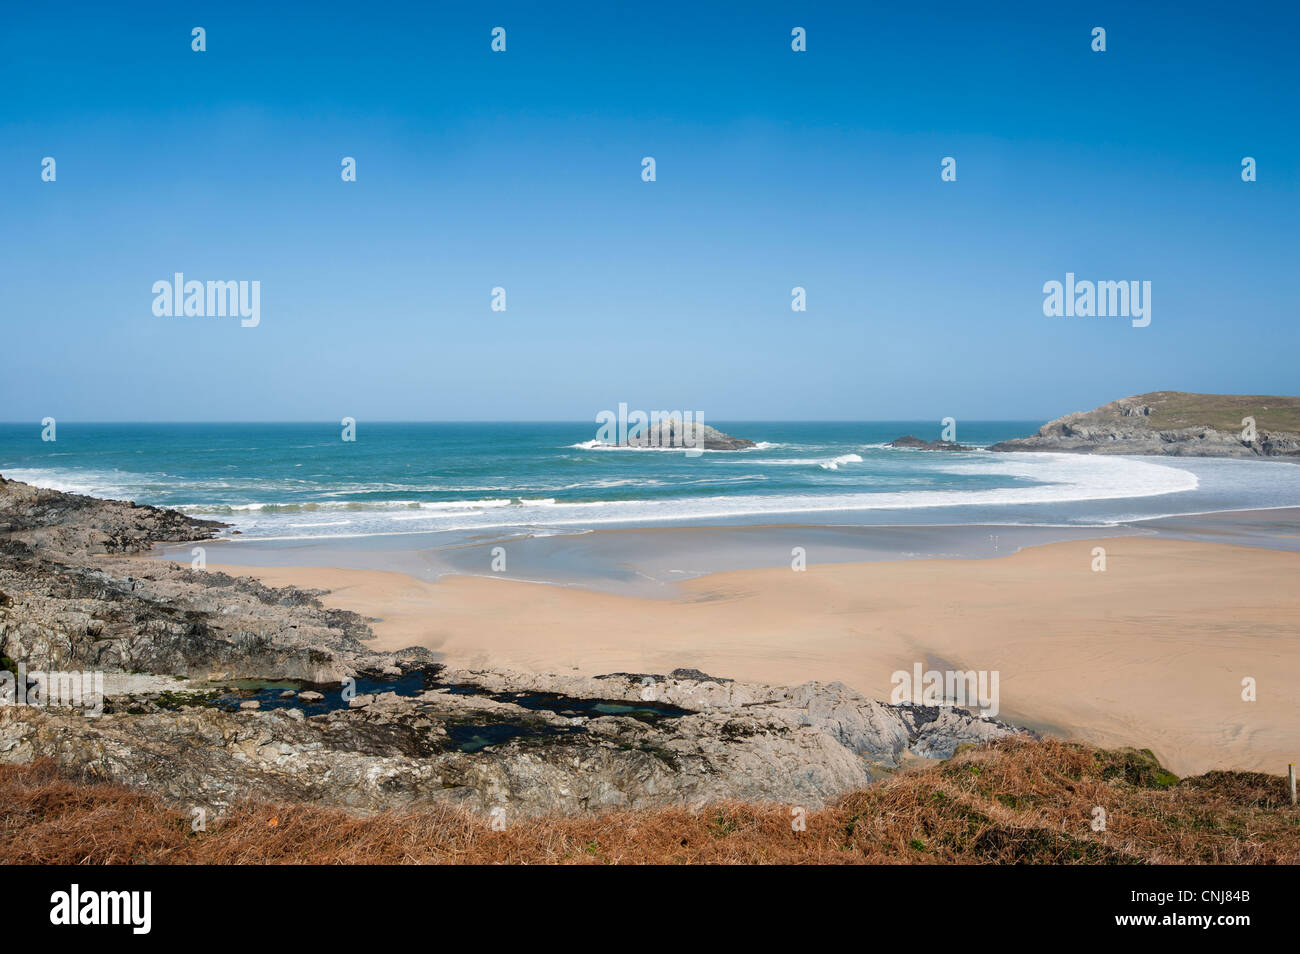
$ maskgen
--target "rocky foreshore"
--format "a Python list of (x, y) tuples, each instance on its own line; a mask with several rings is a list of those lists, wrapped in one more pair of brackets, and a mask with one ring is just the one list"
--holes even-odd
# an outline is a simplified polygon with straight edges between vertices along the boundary
[(1024, 451), (1202, 457), (1263, 458), (1300, 461), (1300, 397), (1189, 394), (1181, 392), (1154, 392), (1112, 402), (1090, 411), (1072, 413), (1046, 423), (1035, 435), (993, 444), (988, 450), (1002, 452)]
[(65, 772), (147, 788), (179, 804), (218, 810), (248, 796), (312, 802), (366, 811), (445, 800), (480, 811), (534, 814), (673, 805), (742, 798), (816, 807), (914, 758), (947, 758), (960, 746), (1021, 731), (956, 709), (883, 705), (839, 683), (786, 687), (737, 682), (692, 671), (597, 676), (447, 669), (426, 649), (381, 654), (368, 649), (369, 623), (357, 614), (324, 608), (317, 592), (267, 587), (250, 580), (139, 556), (154, 542), (203, 541), (224, 527), (155, 508), (43, 490), (0, 478), (0, 652), (8, 669), (105, 672), (107, 703), (99, 716), (48, 706), (0, 705), (0, 762), (23, 763), (52, 758)]

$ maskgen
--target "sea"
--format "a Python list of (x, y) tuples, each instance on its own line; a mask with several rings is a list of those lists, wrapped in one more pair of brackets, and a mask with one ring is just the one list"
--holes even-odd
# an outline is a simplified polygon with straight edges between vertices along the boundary
[(38, 422), (0, 424), (0, 474), (39, 486), (178, 509), (192, 515), (227, 522), (245, 540), (343, 539), (412, 534), (575, 533), (604, 528), (688, 525), (741, 526), (787, 524), (862, 526), (993, 524), (1084, 528), (1173, 515), (1300, 506), (1300, 466), (1281, 462), (995, 452), (984, 449), (998, 441), (1034, 433), (1043, 421), (959, 421), (956, 438), (967, 450), (943, 452), (890, 448), (886, 443), (905, 434), (938, 440), (942, 425), (936, 421), (812, 422), (711, 422), (719, 430), (757, 442), (752, 449), (690, 455), (674, 449), (623, 449), (598, 446), (595, 423), (408, 423), (358, 421), (350, 441), (341, 423), (59, 423), (51, 442)]

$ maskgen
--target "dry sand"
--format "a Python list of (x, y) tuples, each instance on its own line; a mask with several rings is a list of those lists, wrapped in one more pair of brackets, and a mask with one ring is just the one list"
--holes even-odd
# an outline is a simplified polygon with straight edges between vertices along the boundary
[[(425, 645), (453, 666), (584, 672), (666, 672), (681, 666), (744, 680), (789, 684), (809, 680), (842, 681), (877, 699), (889, 699), (892, 673), (923, 662), (927, 668), (1000, 671), (1000, 719), (1101, 745), (1148, 747), (1178, 775), (1227, 768), (1285, 774), (1288, 761), (1300, 761), (1300, 553), (1177, 540), (1123, 537), (1037, 546), (1003, 558), (860, 563), (718, 573), (682, 583), (676, 599), (650, 599), (491, 578), (448, 577), (435, 584), (394, 572), (311, 568), (221, 566), (228, 573), (254, 575), (268, 583), (330, 589), (324, 603), (375, 617), (376, 650)], [(1092, 572), (1093, 546), (1106, 548), (1107, 571)], [(1257, 681), (1257, 702), (1242, 701), (1244, 677)]]

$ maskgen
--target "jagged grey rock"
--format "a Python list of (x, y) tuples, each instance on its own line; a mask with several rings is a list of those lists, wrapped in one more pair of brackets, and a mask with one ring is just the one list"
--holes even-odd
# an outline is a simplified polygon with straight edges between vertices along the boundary
[(622, 446), (637, 448), (696, 448), (713, 451), (726, 451), (746, 449), (756, 446), (753, 441), (728, 435), (708, 425), (694, 421), (686, 422), (674, 417), (668, 417), (650, 425), (638, 435), (628, 437)]
[[(487, 671), (439, 673), (449, 685), (406, 698), (391, 692), (355, 698), (352, 706), (307, 718), (299, 708), (230, 711), (197, 705), (169, 711), (119, 700), (114, 711), (94, 719), (64, 710), (11, 707), (0, 709), (0, 763), (52, 758), (67, 770), (148, 789), (176, 801), (221, 808), (246, 797), (318, 802), (362, 811), (447, 801), (484, 813), (499, 805), (513, 815), (587, 812), (680, 804), (698, 806), (724, 799), (751, 799), (814, 807), (867, 784), (881, 771), (897, 767), (906, 756), (949, 757), (957, 745), (1011, 735), (1018, 730), (951, 709), (935, 710), (881, 705), (838, 683), (788, 687), (650, 677), (662, 691), (660, 700), (697, 711), (648, 721), (625, 715), (568, 716), (464, 691), (472, 685), (491, 692), (557, 693), (556, 709), (564, 709), (568, 692), (594, 692), (599, 699), (640, 701), (646, 685), (635, 676), (590, 677)], [(468, 752), (450, 736), (468, 726), (471, 731), (506, 726), (516, 735)]]
[(912, 435), (904, 435), (885, 445), (890, 447), (934, 451), (961, 451), (970, 449), (958, 443), (944, 440), (932, 441), (923, 440)]
[[(1246, 439), (1237, 421), (1278, 407), (1289, 408), (1297, 404), (1297, 398), (1197, 395), (1174, 392), (1158, 392), (1111, 402), (1091, 411), (1070, 413), (1047, 423), (1033, 436), (996, 443), (988, 450), (1000, 452), (1024, 451), (1201, 457), (1264, 458), (1300, 462), (1300, 433), (1291, 430), (1257, 428), (1254, 440)], [(1198, 416), (1232, 421), (1231, 427), (1193, 423)], [(1167, 410), (1181, 405), (1194, 404), (1195, 411)], [(1172, 419), (1174, 425), (1160, 423)], [(1221, 406), (1214, 407), (1216, 397)]]

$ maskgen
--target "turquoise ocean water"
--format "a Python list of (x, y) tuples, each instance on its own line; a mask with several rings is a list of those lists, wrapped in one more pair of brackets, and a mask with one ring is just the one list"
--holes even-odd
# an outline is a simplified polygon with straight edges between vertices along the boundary
[(1032, 433), (1042, 422), (961, 422), (956, 436), (970, 451), (939, 453), (886, 448), (884, 443), (906, 433), (938, 439), (939, 422), (710, 422), (724, 431), (759, 442), (755, 449), (688, 456), (676, 450), (594, 449), (595, 423), (361, 423), (353, 443), (342, 440), (342, 426), (332, 423), (200, 424), (58, 424), (56, 441), (42, 441), (39, 423), (0, 424), (0, 474), (43, 486), (170, 507), (231, 523), (247, 538), (347, 537), (510, 528), (541, 532), (681, 523), (731, 524), (782, 523), (904, 524), (991, 523), (1086, 525), (1170, 514), (1300, 505), (1300, 466), (1249, 461), (1208, 461), (1042, 454), (995, 454), (980, 448), (996, 441)]

